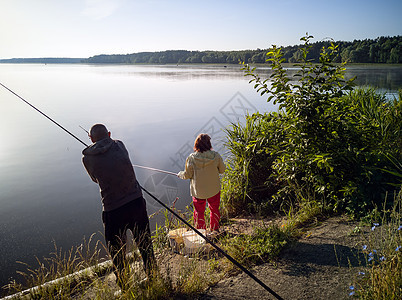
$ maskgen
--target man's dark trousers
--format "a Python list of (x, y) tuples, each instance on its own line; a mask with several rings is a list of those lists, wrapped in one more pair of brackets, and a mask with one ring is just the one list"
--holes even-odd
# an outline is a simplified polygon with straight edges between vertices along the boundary
[(105, 237), (109, 252), (112, 258), (115, 269), (115, 273), (118, 281), (124, 278), (124, 269), (126, 262), (125, 257), (126, 233), (127, 229), (131, 229), (135, 241), (142, 257), (144, 264), (144, 268), (148, 276), (151, 276), (153, 266), (155, 262), (154, 254), (153, 250), (145, 199), (140, 197), (112, 211), (103, 212), (102, 215), (105, 231)]

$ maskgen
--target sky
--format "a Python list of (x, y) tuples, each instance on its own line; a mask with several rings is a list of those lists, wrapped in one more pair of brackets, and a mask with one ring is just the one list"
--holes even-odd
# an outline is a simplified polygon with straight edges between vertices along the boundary
[(315, 37), (312, 42), (330, 39), (337, 41), (350, 41), (362, 39), (374, 39), (380, 36), (393, 36), (402, 35), (402, 0), (303, 0), (151, 0), (0, 0), (0, 59), (11, 58), (64, 57), (85, 58), (101, 54), (124, 54), (148, 51), (181, 50), (228, 50), (265, 49), (273, 45), (284, 46), (301, 44), (300, 39), (307, 33)]

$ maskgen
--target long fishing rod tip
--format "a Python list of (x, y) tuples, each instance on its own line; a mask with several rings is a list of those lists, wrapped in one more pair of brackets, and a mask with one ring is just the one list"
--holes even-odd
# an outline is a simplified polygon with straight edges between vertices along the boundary
[(80, 125), (77, 125), (82, 129), (89, 135), (89, 131), (88, 131)]

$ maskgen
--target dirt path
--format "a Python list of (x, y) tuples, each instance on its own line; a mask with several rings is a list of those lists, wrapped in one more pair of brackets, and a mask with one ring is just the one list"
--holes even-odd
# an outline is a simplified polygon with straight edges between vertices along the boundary
[[(357, 249), (361, 249), (361, 234), (352, 234), (356, 224), (352, 223), (341, 217), (335, 217), (328, 220), (306, 232), (300, 240), (284, 250), (277, 262), (257, 266), (252, 269), (253, 274), (284, 299), (348, 299), (349, 287), (361, 268), (360, 263), (364, 261)], [(234, 277), (222, 280), (198, 298), (203, 300), (212, 299), (275, 299), (270, 293), (266, 291), (246, 274), (242, 273)]]

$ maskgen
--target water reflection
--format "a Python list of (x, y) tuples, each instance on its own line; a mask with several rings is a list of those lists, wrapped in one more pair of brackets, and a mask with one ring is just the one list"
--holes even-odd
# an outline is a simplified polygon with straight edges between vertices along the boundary
[[(377, 66), (375, 65), (346, 65), (345, 79), (348, 80), (354, 77), (356, 86), (368, 86), (378, 88), (380, 92), (386, 92), (394, 94), (400, 89), (402, 88), (402, 66), (384, 65)], [(294, 76), (301, 68), (289, 67), (291, 66), (285, 68), (288, 76), (291, 79), (298, 80)], [(267, 78), (272, 74), (272, 70), (267, 67), (257, 68), (257, 73), (263, 74)]]
[(377, 68), (366, 66), (353, 66), (347, 68), (346, 78), (348, 79), (356, 76), (356, 81), (355, 81), (358, 86), (369, 86), (378, 88), (383, 91), (388, 91), (393, 93), (402, 87), (402, 72), (400, 67), (386, 66), (381, 68)]

